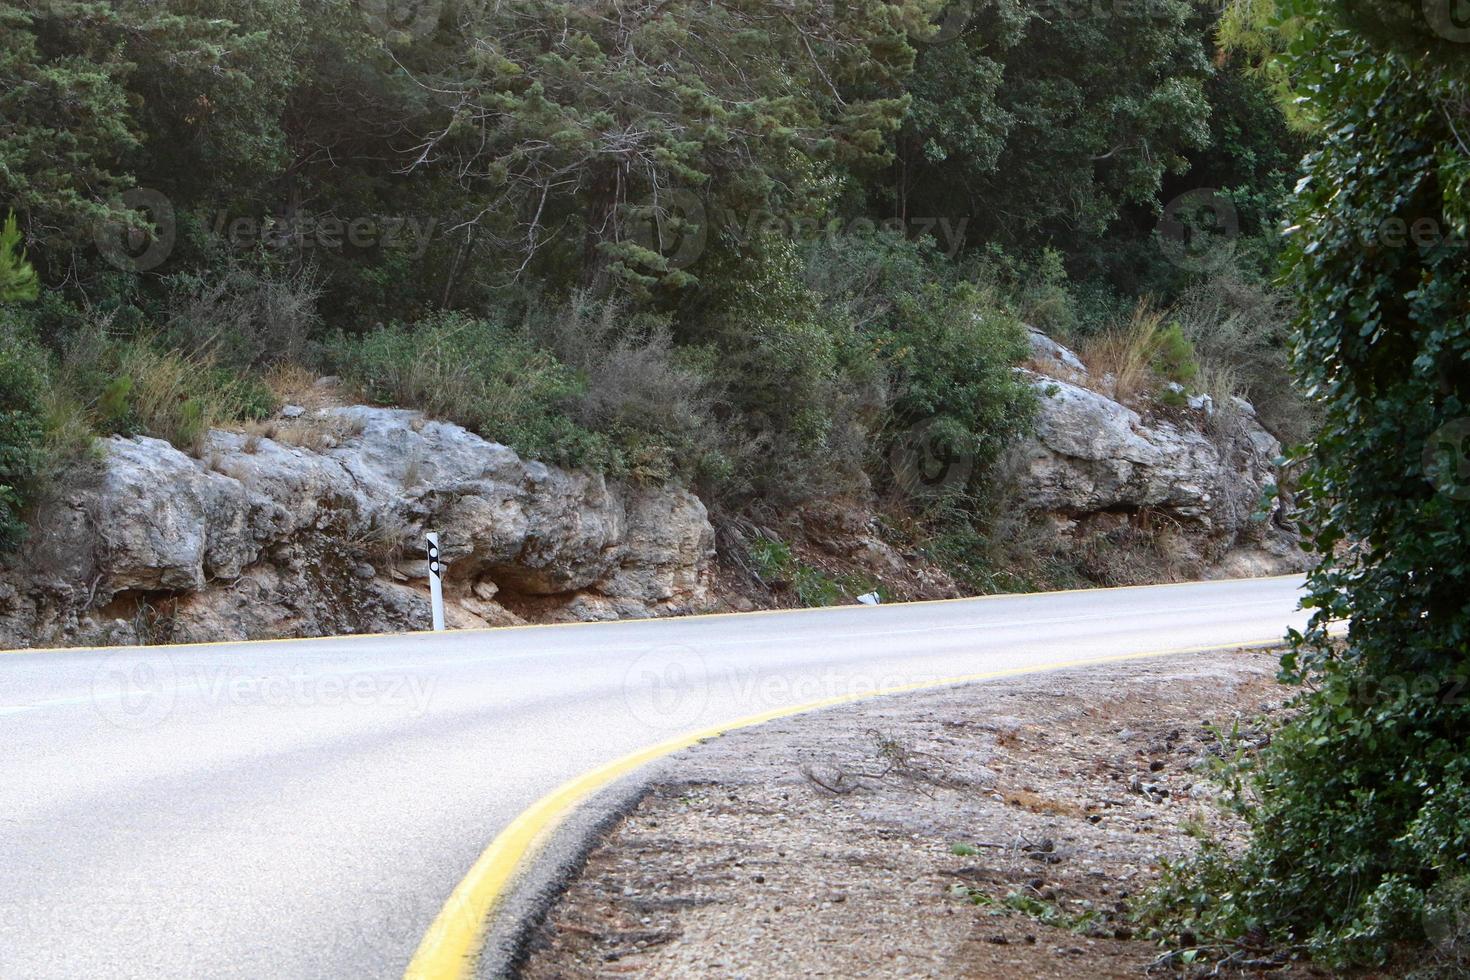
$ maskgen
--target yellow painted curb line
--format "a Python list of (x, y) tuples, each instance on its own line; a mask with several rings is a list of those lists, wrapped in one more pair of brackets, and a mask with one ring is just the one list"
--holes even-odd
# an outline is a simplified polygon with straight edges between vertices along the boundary
[[(0, 650), (0, 655), (85, 653), (126, 649), (140, 652), (201, 649), (229, 646), (245, 647), (269, 644), (294, 644), (322, 642), (407, 639), (445, 635), (430, 631), (412, 631), (401, 633), (365, 633), (318, 637), (290, 637), (277, 639), (208, 641), (128, 647), (40, 647)], [(760, 610), (748, 612), (707, 613), (653, 618), (524, 625), (446, 631), (457, 636), (484, 635), (533, 630), (562, 630), (589, 627), (606, 627), (677, 623), (700, 620), (818, 613), (867, 607), (849, 606), (829, 606)], [(999, 593), (955, 599), (926, 600), (890, 603), (878, 608), (906, 608), (1078, 594), (1096, 594), (1233, 583), (1278, 581), (1305, 577), (1306, 572), (1258, 577), (1253, 576), (1129, 586), (1084, 588), (1023, 593)]]
[(797, 706), (776, 709), (651, 745), (568, 781), (524, 810), (491, 842), (452, 893), (423, 938), (404, 975), (405, 980), (466, 980), (474, 976), (476, 964), (493, 912), (504, 899), (520, 867), (539, 852), (556, 828), (582, 803), (613, 782), (647, 764), (711, 738), (776, 720), (832, 707), (894, 695), (1056, 670), (1178, 655), (1278, 646), (1282, 638), (1174, 649), (1065, 661), (996, 671), (890, 688), (873, 693), (845, 695)]

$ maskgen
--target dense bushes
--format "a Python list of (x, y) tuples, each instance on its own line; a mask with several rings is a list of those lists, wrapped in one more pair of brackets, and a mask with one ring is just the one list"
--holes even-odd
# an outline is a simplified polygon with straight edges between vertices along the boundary
[(825, 306), (876, 353), (889, 402), (876, 448), (885, 454), (920, 427), (937, 433), (950, 453), (965, 460), (979, 479), (1012, 441), (1027, 429), (1034, 406), (1030, 389), (1012, 369), (1029, 351), (1022, 325), (991, 283), (970, 281), (931, 248), (884, 233), (870, 238), (833, 240), (811, 251), (806, 274)]
[(547, 350), (535, 346), (513, 328), (500, 323), (459, 314), (444, 314), (413, 325), (391, 324), (357, 339), (340, 335), (328, 344), (327, 362), (372, 401), (387, 405), (414, 405), (544, 459), (581, 465), (608, 466), (612, 461), (604, 440), (575, 424), (567, 413), (571, 403), (583, 390), (575, 374)]
[[(1260, 83), (1209, 62), (1211, 19), (1185, 0), (1165, 0), (1156, 11), (1054, 18), (1027, 4), (973, 3), (961, 18), (936, 0), (714, 5), (692, 0), (617, 5), (540, 0), (507, 4), (431, 4), (393, 25), (370, 5), (274, 0), (46, 5), (0, 0), (0, 201), (18, 208), (44, 287), (22, 333), (46, 351), (45, 429), (64, 456), (94, 433), (154, 433), (194, 449), (208, 425), (258, 416), (272, 405), (258, 378), (284, 368), (341, 373), (372, 400), (429, 410), (532, 455), (653, 481), (686, 480), (721, 513), (784, 509), (813, 497), (885, 493), (897, 509), (975, 514), (992, 488), (990, 466), (1030, 422), (1030, 392), (1010, 369), (1025, 355), (1023, 322), (1082, 338), (1126, 321), (1140, 283), (1191, 284), (1153, 240), (1161, 199), (1194, 161), (1244, 201), (1269, 201), (1281, 165)], [(1099, 257), (1133, 248), (1132, 280)]]
[(40, 351), (0, 325), (0, 553), (10, 549), (20, 542), (25, 532), (22, 516), (32, 492), (44, 433), (40, 395), (45, 387), (44, 359)]
[[(1385, 961), (1399, 941), (1424, 942), (1434, 907), (1457, 890), (1470, 862), (1470, 415), (1470, 276), (1461, 236), (1470, 223), (1470, 150), (1454, 131), (1470, 100), (1465, 50), (1422, 19), (1394, 15), (1407, 5), (1279, 1), (1243, 7), (1235, 31), (1260, 46), (1318, 144), (1297, 195), (1298, 225), (1290, 251), (1291, 284), (1302, 299), (1296, 342), (1297, 371), (1324, 411), (1306, 485), (1311, 544), (1322, 561), (1310, 581), (1311, 624), (1282, 662), (1285, 677), (1308, 683), (1297, 717), (1276, 734), (1249, 783), (1260, 799), (1243, 810), (1255, 832), (1249, 850), (1237, 860), (1211, 848), (1192, 867), (1176, 870), (1161, 904), (1174, 935), (1212, 942), (1242, 937), (1308, 949), (1330, 965)], [(1380, 237), (1398, 222), (1435, 231), (1412, 242)], [(1351, 624), (1345, 638), (1332, 633), (1344, 620)], [(1465, 955), (1462, 919), (1456, 953)]]

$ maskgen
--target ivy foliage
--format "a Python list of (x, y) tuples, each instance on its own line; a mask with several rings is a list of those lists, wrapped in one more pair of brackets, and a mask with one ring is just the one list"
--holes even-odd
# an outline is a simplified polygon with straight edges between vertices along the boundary
[(1306, 490), (1312, 546), (1322, 561), (1310, 580), (1311, 623), (1282, 661), (1285, 679), (1310, 684), (1300, 715), (1276, 736), (1256, 774), (1260, 805), (1246, 812), (1256, 832), (1250, 850), (1237, 862), (1214, 850), (1173, 877), (1168, 898), (1178, 928), (1205, 936), (1268, 935), (1278, 942), (1305, 947), (1328, 963), (1382, 962), (1399, 940), (1424, 941), (1427, 908), (1470, 869), (1470, 301), (1470, 144), (1470, 58), (1425, 19), (1404, 16), (1410, 4), (1281, 1), (1247, 4), (1234, 23), (1294, 101), (1297, 123), (1310, 129), (1315, 145), (1297, 192), (1288, 262), (1301, 305), (1294, 358), (1301, 381), (1325, 409)]

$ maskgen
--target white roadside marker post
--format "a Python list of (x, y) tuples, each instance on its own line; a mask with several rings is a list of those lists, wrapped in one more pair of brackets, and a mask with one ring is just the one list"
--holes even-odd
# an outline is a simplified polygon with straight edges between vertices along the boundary
[(442, 585), (442, 574), (443, 568), (440, 556), (439, 534), (430, 532), (426, 536), (433, 630), (437, 632), (446, 630)]

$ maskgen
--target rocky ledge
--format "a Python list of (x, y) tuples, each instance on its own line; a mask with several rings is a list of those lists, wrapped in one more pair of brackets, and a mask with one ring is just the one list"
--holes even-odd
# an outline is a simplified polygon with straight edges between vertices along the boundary
[[(250, 432), (212, 431), (196, 459), (157, 439), (106, 439), (96, 473), (56, 494), (37, 516), (28, 545), (0, 571), (0, 647), (246, 639), (425, 629), (430, 625), (425, 533), (441, 534), (448, 620), (455, 627), (679, 615), (716, 606), (715, 535), (702, 502), (683, 488), (643, 486), (524, 460), (509, 448), (415, 412), (356, 406), (287, 410), (275, 424)], [(1246, 404), (1131, 408), (1103, 395), (1073, 353), (1037, 333), (1029, 372), (1041, 407), (1035, 434), (1016, 450), (1011, 475), (1019, 507), (1051, 519), (1066, 549), (1090, 549), (1100, 536), (1169, 538), (1190, 554), (1171, 574), (1260, 574), (1301, 569), (1305, 561), (1284, 518), (1276, 464), (1281, 449)], [(957, 595), (944, 573), (870, 535), (845, 535), (844, 558), (901, 597)], [(749, 600), (734, 595), (725, 608), (749, 607)], [(1163, 534), (1159, 521), (1183, 534)]]
[(156, 439), (107, 439), (104, 466), (90, 486), (74, 489), (46, 510), (17, 566), (0, 579), (0, 644), (24, 646), (66, 642), (198, 641), (423, 629), (430, 625), (424, 533), (441, 533), (448, 619), (455, 627), (681, 614), (708, 606), (714, 535), (701, 501), (683, 489), (641, 487), (529, 461), (462, 428), (405, 411), (350, 406), (308, 414), (261, 433), (212, 432), (197, 460)]
[(1018, 502), (1026, 510), (1050, 515), (1064, 533), (1161, 520), (1182, 532), (1183, 544), (1204, 553), (1197, 556), (1215, 576), (1284, 573), (1305, 569), (1307, 561), (1289, 517), (1290, 499), (1282, 484), (1280, 442), (1260, 424), (1253, 406), (1239, 397), (1220, 407), (1204, 394), (1190, 397), (1176, 387), (1170, 405), (1144, 398), (1141, 412), (1103, 393), (1113, 387), (1111, 378), (1093, 378), (1075, 353), (1033, 330), (1031, 366), (1023, 370), (1037, 390), (1039, 408), (1035, 433), (1015, 451), (1012, 468)]

